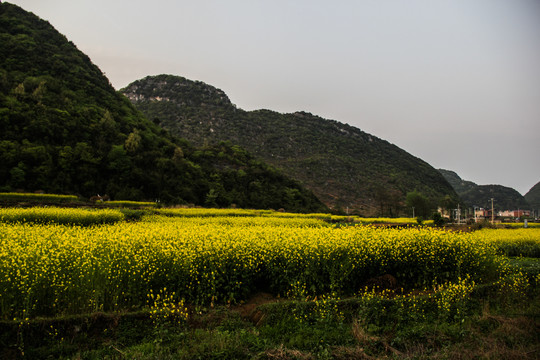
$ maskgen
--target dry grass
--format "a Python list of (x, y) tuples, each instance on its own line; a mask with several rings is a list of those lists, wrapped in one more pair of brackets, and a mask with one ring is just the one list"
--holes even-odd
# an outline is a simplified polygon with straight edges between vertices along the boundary
[(364, 328), (362, 322), (357, 319), (356, 318), (353, 322), (352, 327), (352, 331), (353, 335), (357, 340), (360, 346), (366, 346), (374, 342), (380, 341), (380, 338), (369, 334), (367, 332)]
[(345, 347), (341, 346), (335, 348), (332, 353), (332, 358), (336, 360), (373, 360), (377, 358), (375, 358), (365, 353), (364, 347)]
[(267, 350), (264, 355), (265, 355), (266, 359), (285, 360), (311, 360), (316, 358), (309, 352), (304, 352), (297, 350), (286, 349), (282, 344), (281, 346), (275, 349)]

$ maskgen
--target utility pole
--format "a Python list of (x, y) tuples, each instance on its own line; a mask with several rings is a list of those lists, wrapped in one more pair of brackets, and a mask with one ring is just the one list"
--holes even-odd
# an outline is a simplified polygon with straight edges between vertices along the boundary
[(493, 204), (494, 198), (491, 198), (492, 216), (492, 224), (494, 224), (494, 202)]

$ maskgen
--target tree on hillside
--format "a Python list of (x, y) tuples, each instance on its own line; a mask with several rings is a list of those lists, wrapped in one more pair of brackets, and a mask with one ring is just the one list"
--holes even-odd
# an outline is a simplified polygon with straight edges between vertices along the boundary
[(410, 209), (412, 213), (414, 208), (414, 215), (418, 217), (422, 217), (427, 218), (430, 214), (430, 207), (428, 199), (424, 195), (419, 192), (417, 190), (407, 193), (406, 200), (406, 206)]
[(379, 216), (386, 216), (393, 217), (398, 215), (402, 204), (401, 202), (403, 197), (402, 193), (388, 186), (380, 184), (375, 187), (373, 194), (374, 199), (377, 204), (379, 208)]

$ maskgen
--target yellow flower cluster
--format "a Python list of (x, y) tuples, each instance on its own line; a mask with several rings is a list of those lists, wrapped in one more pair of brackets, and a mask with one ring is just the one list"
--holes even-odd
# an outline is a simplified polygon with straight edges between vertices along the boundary
[[(525, 228), (525, 223), (523, 222), (514, 222), (512, 223), (504, 223), (503, 226), (507, 228)], [(540, 222), (528, 222), (527, 224), (527, 228), (531, 228), (540, 229)]]
[(327, 220), (342, 218), (334, 216), (330, 214), (316, 213), (306, 214), (282, 212), (271, 210), (239, 209), (234, 208), (230, 209), (209, 208), (166, 208), (157, 210), (156, 212), (163, 215), (185, 217), (262, 217), (283, 218), (305, 218)]
[[(527, 292), (530, 286), (531, 286), (529, 277), (521, 271), (509, 270), (506, 276), (500, 278), (497, 282), (498, 287), (501, 294), (505, 295), (505, 300), (509, 302), (516, 302), (525, 301), (527, 298)], [(538, 279), (536, 279), (536, 284), (538, 284)], [(536, 276), (540, 278), (540, 274)]]
[(359, 225), (337, 228), (316, 217), (290, 216), (235, 216), (195, 217), (154, 215), (137, 222), (122, 222), (97, 226), (64, 226), (56, 224), (10, 223), (0, 222), (0, 318), (12, 318), (25, 312), (29, 317), (97, 311), (114, 311), (141, 308), (147, 305), (148, 295), (165, 288), (171, 290), (160, 297), (172, 296), (176, 304), (182, 299), (189, 303), (201, 304), (237, 302), (261, 288), (284, 296), (294, 283), (301, 284), (308, 296), (327, 294), (345, 295), (357, 293), (369, 278), (391, 273), (403, 287), (415, 287), (455, 280), (468, 274), (476, 281), (487, 278), (499, 264), (493, 247), (469, 234), (455, 233), (429, 228), (390, 229)]
[(79, 197), (72, 195), (46, 194), (24, 193), (10, 193), (0, 192), (0, 200), (26, 201), (43, 201), (60, 202), (64, 202), (77, 201)]
[(184, 324), (188, 319), (188, 309), (184, 303), (184, 299), (176, 300), (176, 292), (168, 292), (167, 288), (162, 288), (156, 295), (151, 288), (148, 295), (148, 301), (150, 309), (150, 316), (156, 326), (167, 323)]
[(123, 200), (120, 200), (116, 201), (107, 201), (102, 203), (98, 203), (106, 206), (117, 207), (134, 207), (138, 208), (155, 207), (157, 206), (157, 203), (155, 202), (131, 201)]
[(466, 276), (463, 280), (461, 277), (454, 283), (449, 283), (438, 286), (435, 287), (436, 298), (439, 311), (451, 315), (456, 319), (459, 318), (463, 318), (463, 307), (473, 290), (475, 285), (474, 281), (470, 279), (470, 276)]
[(109, 209), (88, 209), (72, 208), (50, 207), (32, 207), (30, 208), (0, 208), (0, 222), (16, 223), (15, 222), (23, 223), (27, 222), (32, 223), (39, 223), (43, 224), (48, 223), (79, 225), (86, 225), (112, 223), (124, 220), (124, 216), (120, 211)]
[[(417, 221), (418, 222), (416, 218), (363, 218), (357, 217), (353, 220), (364, 224), (417, 224)], [(426, 220), (422, 223), (426, 225), (434, 223), (433, 222), (433, 220)]]
[[(315, 213), (305, 214), (281, 212), (272, 210), (234, 209), (217, 209), (195, 208), (177, 208), (169, 209), (160, 209), (156, 211), (160, 214), (170, 216), (195, 217), (204, 217), (217, 216), (228, 217), (232, 216), (249, 217), (295, 218), (298, 219), (317, 219), (334, 222), (343, 222), (367, 224), (417, 224), (417, 218), (367, 218), (355, 216), (341, 215), (335, 215), (323, 213)], [(425, 224), (433, 223), (432, 219), (422, 222)]]
[(500, 253), (510, 256), (540, 257), (540, 228), (522, 228), (520, 229), (484, 229), (474, 232), (474, 238), (479, 241), (489, 243), (497, 248)]
[(370, 290), (366, 289), (358, 294), (359, 298), (363, 300), (364, 306), (368, 309), (367, 312), (377, 312), (376, 318), (385, 318), (389, 313), (393, 313), (394, 317), (400, 319), (404, 322), (417, 319), (424, 320), (435, 315), (437, 317), (446, 320), (462, 322), (465, 317), (468, 306), (468, 300), (475, 287), (475, 283), (469, 275), (463, 278), (459, 277), (454, 281), (450, 281), (440, 284), (434, 284), (431, 288), (427, 287), (423, 290), (410, 293), (403, 293), (399, 291), (388, 290), (378, 291), (375, 288)]

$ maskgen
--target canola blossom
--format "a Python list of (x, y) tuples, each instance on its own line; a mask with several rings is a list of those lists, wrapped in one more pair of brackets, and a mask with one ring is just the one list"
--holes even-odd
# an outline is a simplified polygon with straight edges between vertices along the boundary
[(510, 223), (503, 223), (502, 225), (506, 228), (515, 228), (513, 229), (522, 228), (529, 228), (540, 229), (540, 223), (538, 222), (527, 222), (526, 227), (524, 222), (514, 222)]
[(458, 233), (422, 227), (401, 229), (379, 228), (363, 225), (335, 227), (320, 219), (305, 217), (236, 216), (192, 217), (154, 215), (144, 217), (141, 221), (89, 226), (69, 226), (56, 224), (14, 223), (0, 223), (0, 317), (6, 319), (100, 311), (126, 311), (140, 309), (147, 305), (149, 297), (166, 289), (171, 301), (201, 304), (239, 302), (255, 291), (267, 291), (285, 296), (295, 284), (301, 284), (309, 295), (335, 294), (339, 296), (355, 294), (362, 289), (368, 279), (385, 274), (392, 274), (404, 288), (442, 284), (469, 276), (472, 281), (486, 281), (501, 264), (495, 246), (468, 233)]
[[(240, 209), (234, 208), (230, 209), (210, 208), (184, 208), (168, 208), (156, 210), (156, 213), (169, 216), (190, 217), (261, 217), (284, 218), (294, 218), (298, 219), (303, 218), (310, 218), (324, 220), (329, 220), (334, 219), (334, 215), (321, 213), (312, 213), (306, 214), (281, 212), (272, 210), (252, 209)], [(339, 217), (335, 217), (341, 220), (346, 217)]]
[[(261, 217), (284, 218), (304, 218), (317, 219), (334, 222), (360, 223), (363, 224), (397, 224), (401, 225), (412, 224), (417, 224), (417, 218), (368, 218), (355, 216), (341, 215), (335, 215), (324, 213), (313, 213), (305, 214), (281, 212), (272, 210), (235, 209), (218, 209), (196, 208), (168, 208), (156, 210), (157, 213), (169, 216), (196, 217), (222, 216)], [(423, 224), (432, 224), (433, 220), (425, 220)]]
[(520, 229), (483, 229), (474, 233), (474, 237), (483, 242), (488, 242), (493, 246), (497, 248), (499, 252), (507, 256), (519, 256), (540, 258), (540, 228), (522, 228)]
[(111, 201), (97, 202), (98, 206), (99, 205), (114, 207), (122, 207), (141, 208), (156, 207), (158, 203), (154, 202), (151, 202), (135, 201), (119, 200), (121, 201)]
[(46, 194), (24, 193), (17, 193), (9, 192), (11, 193), (0, 192), (0, 200), (9, 201), (34, 201), (57, 202), (73, 202), (78, 200), (78, 197), (73, 195)]
[(30, 208), (0, 208), (0, 222), (13, 223), (49, 223), (79, 225), (88, 225), (112, 223), (124, 220), (124, 216), (120, 211), (111, 209), (89, 209), (71, 208), (49, 207), (32, 207)]

